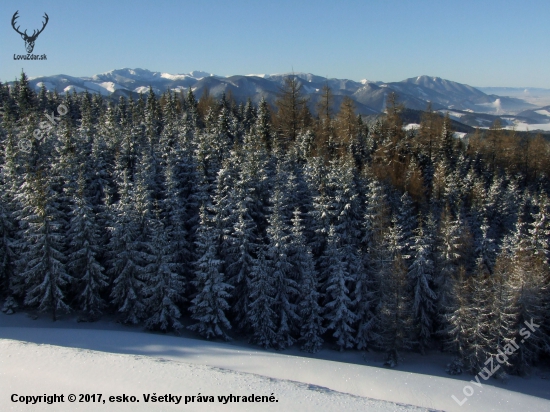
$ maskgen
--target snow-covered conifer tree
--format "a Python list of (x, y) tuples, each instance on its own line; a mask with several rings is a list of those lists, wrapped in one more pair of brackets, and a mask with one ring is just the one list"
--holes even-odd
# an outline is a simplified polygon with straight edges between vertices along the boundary
[(469, 337), (468, 333), (469, 315), (469, 305), (470, 283), (467, 278), (466, 271), (464, 266), (460, 266), (456, 276), (452, 280), (452, 289), (447, 306), (447, 310), (445, 314), (445, 328), (441, 332), (444, 338), (446, 349), (456, 354), (460, 365), (465, 358), (469, 347)]
[(280, 188), (276, 186), (271, 200), (272, 204), (272, 211), (268, 219), (267, 236), (268, 244), (266, 250), (267, 273), (273, 278), (273, 285), (275, 292), (273, 303), (277, 319), (276, 339), (278, 348), (283, 349), (294, 344), (293, 334), (299, 318), (296, 312), (295, 298), (298, 293), (297, 289), (296, 272), (290, 259), (290, 228), (284, 217), (285, 198)]
[[(514, 306), (515, 294), (510, 282), (510, 276), (512, 272), (510, 254), (509, 250), (502, 249), (496, 260), (494, 268), (493, 275), (488, 278), (488, 287), (490, 291), (489, 300), (482, 303), (490, 308), (491, 318), (487, 334), (489, 339), (488, 348), (488, 353), (493, 356), (497, 356), (504, 347), (512, 342), (516, 335), (515, 324), (517, 316)], [(502, 377), (512, 362), (510, 359), (504, 359), (501, 370), (495, 377)]]
[(357, 281), (354, 292), (356, 307), (355, 311), (358, 316), (358, 320), (356, 340), (358, 349), (364, 349), (375, 344), (379, 337), (376, 331), (376, 308), (378, 304), (380, 283), (377, 275), (383, 271), (387, 264), (384, 258), (384, 234), (389, 223), (388, 214), (388, 207), (382, 187), (377, 180), (371, 176), (367, 176), (367, 190), (365, 215), (363, 221), (363, 237), (360, 245), (361, 249), (362, 267), (357, 274)]
[(432, 282), (434, 273), (433, 250), (433, 244), (434, 240), (429, 230), (424, 230), (420, 217), (418, 228), (414, 231), (414, 235), (412, 239), (414, 243), (411, 247), (413, 254), (412, 261), (407, 275), (412, 288), (412, 306), (415, 328), (417, 332), (417, 339), (420, 350), (423, 354), (429, 345), (435, 318), (435, 305), (436, 295), (432, 288)]
[[(0, 295), (6, 296), (11, 294), (10, 289), (11, 284), (14, 273), (13, 267), (15, 263), (15, 255), (13, 250), (14, 242), (13, 235), (14, 229), (10, 213), (4, 202), (4, 197), (2, 193), (0, 193)], [(0, 191), (4, 188), (0, 187)]]
[(463, 230), (463, 224), (460, 218), (460, 215), (454, 218), (448, 204), (443, 211), (441, 216), (439, 229), (437, 233), (435, 245), (435, 259), (434, 290), (437, 295), (436, 305), (438, 316), (437, 321), (438, 325), (437, 329), (441, 331), (448, 329), (447, 320), (447, 315), (450, 308), (455, 280), (461, 263), (464, 259)]
[(273, 138), (271, 126), (271, 116), (267, 101), (263, 97), (258, 106), (258, 111), (256, 121), (254, 127), (256, 133), (263, 143), (268, 153), (273, 149)]
[(252, 269), (250, 288), (250, 300), (248, 316), (250, 320), (250, 326), (252, 330), (251, 342), (255, 343), (265, 348), (276, 347), (277, 343), (277, 317), (274, 308), (274, 297), (275, 293), (274, 280), (267, 271), (267, 266), (264, 249), (258, 250), (258, 256)]
[(177, 166), (175, 165), (174, 156), (170, 155), (164, 171), (165, 191), (162, 205), (165, 217), (164, 222), (164, 230), (166, 233), (166, 240), (173, 253), (173, 262), (176, 266), (174, 270), (179, 279), (178, 292), (183, 298), (186, 288), (186, 280), (192, 271), (192, 253), (188, 238), (188, 231), (186, 227), (186, 222), (189, 211), (188, 199), (182, 193), (183, 191), (177, 178)]
[(414, 343), (412, 307), (407, 279), (407, 269), (401, 253), (402, 246), (400, 241), (402, 232), (398, 225), (397, 218), (392, 216), (392, 226), (385, 232), (384, 243), (385, 248), (382, 259), (385, 264), (381, 265), (377, 274), (380, 284), (380, 299), (377, 314), (377, 329), (380, 337), (376, 345), (387, 352), (386, 365), (393, 367), (398, 364), (400, 357), (399, 352), (412, 347)]
[(226, 317), (226, 312), (229, 308), (227, 301), (230, 296), (229, 291), (232, 287), (225, 282), (224, 275), (221, 271), (221, 262), (218, 255), (219, 231), (212, 223), (203, 205), (200, 211), (200, 225), (198, 229), (196, 244), (197, 248), (196, 254), (198, 258), (195, 264), (195, 277), (192, 283), (197, 292), (193, 299), (189, 308), (196, 323), (188, 328), (196, 331), (208, 339), (217, 337), (228, 339), (227, 330), (232, 328)]
[(23, 269), (21, 275), (26, 285), (25, 304), (31, 306), (37, 306), (40, 311), (51, 311), (52, 317), (55, 322), (59, 310), (69, 311), (69, 307), (65, 300), (65, 287), (73, 280), (66, 270), (65, 238), (64, 231), (66, 223), (60, 210), (55, 193), (51, 188), (47, 177), (40, 170), (36, 175), (28, 174), (22, 189), (20, 201), (23, 207), (19, 216), (22, 231), (21, 236), (24, 243), (20, 255), (19, 264)]
[(490, 276), (482, 265), (478, 265), (474, 273), (468, 279), (468, 294), (464, 318), (462, 319), (463, 335), (467, 337), (467, 343), (464, 348), (462, 355), (462, 359), (465, 369), (474, 374), (485, 367), (484, 363), (494, 348), (491, 347), (491, 334), (490, 332), (492, 319), (491, 308), (483, 302), (490, 302), (491, 298), (492, 288), (490, 282)]
[(414, 205), (410, 196), (406, 191), (400, 198), (398, 210), (396, 217), (396, 221), (399, 237), (399, 241), (401, 248), (401, 254), (407, 267), (409, 266), (413, 257), (411, 248), (413, 243), (413, 232), (416, 226), (416, 219), (414, 213)]
[(303, 222), (300, 211), (297, 207), (294, 211), (292, 222), (292, 231), (290, 241), (290, 247), (293, 265), (298, 273), (298, 290), (300, 296), (298, 300), (298, 313), (301, 323), (299, 340), (302, 344), (301, 349), (308, 352), (315, 353), (321, 348), (323, 342), (322, 335), (326, 329), (322, 326), (323, 320), (323, 315), (320, 303), (321, 294), (320, 293), (319, 277), (315, 268), (313, 256), (311, 251), (307, 244), (304, 232)]
[(325, 182), (327, 171), (322, 158), (318, 157), (310, 157), (304, 168), (305, 179), (312, 199), (312, 204), (308, 212), (306, 227), (310, 234), (312, 251), (316, 257), (321, 255), (326, 243), (326, 237), (330, 223), (328, 209), (328, 197), (323, 189)]
[(144, 293), (145, 297), (144, 302), (146, 315), (145, 326), (149, 329), (166, 331), (170, 329), (177, 330), (182, 328), (180, 321), (181, 314), (178, 305), (183, 299), (184, 284), (181, 277), (177, 271), (178, 267), (177, 258), (177, 242), (170, 243), (170, 233), (166, 229), (160, 217), (160, 212), (157, 208), (154, 217), (149, 219), (147, 223), (150, 241), (146, 243), (146, 249), (147, 264), (144, 268), (144, 280), (145, 284)]
[(141, 217), (132, 201), (134, 194), (132, 186), (127, 175), (127, 171), (124, 171), (122, 183), (119, 192), (120, 197), (119, 201), (110, 207), (111, 238), (107, 246), (109, 253), (109, 268), (107, 272), (111, 277), (113, 284), (111, 291), (112, 302), (124, 316), (123, 321), (129, 323), (137, 323), (142, 320), (145, 315), (144, 292), (144, 265), (142, 253), (141, 234)]
[(495, 248), (494, 239), (490, 237), (489, 233), (490, 229), (489, 223), (487, 217), (485, 217), (481, 226), (480, 229), (481, 232), (479, 237), (476, 242), (475, 251), (477, 256), (476, 263), (476, 267), (480, 270), (485, 273), (492, 273), (494, 264), (495, 252)]
[(257, 261), (255, 261), (259, 243), (256, 225), (245, 206), (245, 201), (240, 201), (236, 210), (237, 220), (230, 234), (230, 245), (226, 255), (228, 258), (227, 264), (228, 282), (234, 287), (233, 294), (233, 310), (240, 328), (245, 329), (250, 328), (249, 315), (250, 293), (252, 270)]
[(85, 180), (82, 172), (80, 173), (77, 185), (77, 190), (73, 195), (71, 215), (68, 232), (69, 244), (68, 267), (73, 277), (80, 283), (79, 292), (80, 307), (91, 320), (96, 319), (101, 313), (106, 304), (101, 294), (108, 285), (108, 278), (104, 273), (104, 268), (99, 260), (101, 241), (99, 229), (92, 207), (85, 196)]
[(437, 292), (438, 292), (438, 306), (440, 309), (446, 307), (453, 278), (457, 273), (461, 256), (461, 226), (459, 218), (454, 218), (448, 204), (442, 213), (440, 227), (437, 235), (436, 250), (436, 262), (437, 274), (434, 279)]
[[(541, 353), (550, 349), (550, 337), (544, 327), (532, 330), (528, 340), (521, 330), (526, 330), (525, 322), (541, 325), (545, 318), (548, 303), (547, 294), (549, 289), (548, 280), (548, 266), (544, 262), (544, 241), (540, 242), (540, 224), (548, 210), (543, 212), (539, 210), (530, 228), (518, 219), (515, 232), (510, 243), (511, 253), (509, 284), (513, 294), (513, 303), (512, 310), (515, 316), (514, 330), (517, 342), (525, 340), (515, 354), (514, 365), (515, 372), (523, 375), (528, 373), (531, 365), (537, 360)], [(535, 240), (539, 237), (539, 243)], [(529, 228), (532, 233), (528, 233)]]
[(322, 257), (323, 276), (325, 280), (325, 293), (324, 316), (327, 322), (327, 329), (331, 331), (340, 350), (348, 349), (354, 346), (355, 340), (353, 335), (355, 331), (353, 325), (357, 319), (357, 315), (355, 314), (349, 288), (352, 284), (354, 277), (348, 272), (346, 262), (345, 250), (342, 246), (343, 240), (331, 224), (327, 239), (327, 245)]
[[(17, 258), (15, 251), (16, 241), (16, 224), (14, 212), (17, 206), (15, 195), (19, 183), (18, 182), (20, 178), (17, 173), (17, 165), (15, 155), (15, 148), (13, 130), (8, 131), (7, 136), (2, 136), (2, 126), (0, 126), (0, 139), (4, 138), (0, 152), (0, 156), (2, 168), (0, 175), (0, 295), (9, 296), (13, 293), (13, 286), (16, 279), (16, 270), (15, 265)], [(4, 123), (9, 123), (4, 113)], [(14, 310), (6, 308), (6, 312)]]

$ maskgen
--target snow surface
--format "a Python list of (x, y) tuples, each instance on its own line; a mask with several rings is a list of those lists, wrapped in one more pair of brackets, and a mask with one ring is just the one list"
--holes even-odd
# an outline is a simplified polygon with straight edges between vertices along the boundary
[(139, 93), (144, 93), (144, 94), (148, 92), (149, 88), (148, 86), (141, 86), (134, 89), (134, 92)]
[(459, 118), (459, 119), (465, 115), (466, 114), (454, 111), (444, 110), (439, 110), (440, 113), (444, 115), (448, 112), (450, 117)]
[(542, 115), (546, 116), (550, 116), (550, 111), (549, 111), (545, 109), (540, 109), (542, 110), (536, 110), (535, 112)]
[(35, 87), (37, 89), (41, 89), (42, 85), (45, 85), (46, 89), (49, 90), (53, 90), (55, 89), (55, 85), (53, 83), (49, 82), (38, 82)]
[(505, 128), (509, 130), (513, 129), (517, 131), (536, 131), (534, 130), (550, 131), (550, 123), (534, 124), (524, 123), (526, 122), (515, 121), (514, 124), (508, 126)]
[[(276, 380), (257, 375), (163, 359), (140, 356), (120, 355), (48, 345), (39, 345), (10, 340), (0, 340), (0, 352), (9, 354), (2, 362), (0, 381), (4, 380), (0, 391), (2, 410), (25, 411), (55, 410), (60, 411), (165, 411), (180, 410), (211, 411), (219, 410), (236, 411), (278, 411), (282, 410), (319, 411), (358, 411), (365, 410), (388, 411), (420, 411), (425, 409), (369, 399), (333, 391), (327, 388), (285, 380)], [(124, 394), (136, 396), (141, 402), (128, 404), (107, 402), (100, 405), (92, 403), (69, 403), (28, 405), (6, 402), (13, 393), (20, 394), (62, 394), (101, 393), (104, 398)], [(146, 403), (142, 394), (154, 394), (158, 395), (169, 394), (180, 396), (200, 395), (213, 396), (215, 403), (161, 403)], [(274, 395), (278, 402), (253, 404), (232, 403), (222, 404), (217, 397), (230, 395)]]
[[(442, 370), (450, 358), (436, 353), (426, 357), (407, 353), (405, 362), (397, 369), (382, 368), (380, 354), (361, 354), (355, 351), (341, 353), (326, 349), (312, 358), (292, 348), (284, 352), (267, 351), (241, 343), (224, 343), (141, 332), (136, 328), (123, 327), (113, 322), (105, 321), (90, 324), (78, 323), (70, 319), (53, 323), (45, 318), (34, 321), (22, 314), (8, 316), (0, 313), (0, 411), (93, 411), (126, 410), (131, 411), (186, 410), (206, 410), (355, 411), (375, 410), (384, 411), (423, 410), (410, 405), (433, 410), (458, 411), (550, 411), (550, 381), (547, 375), (534, 375), (529, 379), (512, 377), (506, 386), (497, 380), (482, 381), (483, 388), (475, 387), (474, 395), (461, 407), (450, 397), (464, 398), (461, 392), (472, 376), (447, 377)], [(34, 395), (56, 393), (101, 393), (108, 396), (125, 393), (141, 397), (143, 393), (186, 395), (228, 395), (273, 394), (280, 402), (271, 404), (214, 404), (163, 405), (157, 408), (143, 402), (129, 405), (59, 404), (54, 408), (48, 405), (26, 406), (9, 402), (12, 393)]]
[(415, 130), (420, 128), (420, 125), (415, 123), (411, 123), (406, 125), (402, 128), (405, 130), (409, 130), (413, 129)]
[(183, 86), (177, 86), (177, 87), (170, 89), (174, 92), (182, 92), (186, 90), (187, 90), (187, 88)]
[(84, 82), (84, 86), (92, 90), (97, 91), (101, 94), (104, 95), (108, 95), (118, 89), (124, 89), (124, 87), (112, 82), (104, 82), (98, 83), (88, 82)]
[(65, 93), (72, 93), (74, 89), (78, 94), (87, 90), (85, 89), (77, 86), (71, 85), (66, 87), (65, 87), (63, 91)]
[(161, 73), (160, 77), (175, 81), (178, 80), (183, 80), (191, 76), (184, 74), (177, 74)]

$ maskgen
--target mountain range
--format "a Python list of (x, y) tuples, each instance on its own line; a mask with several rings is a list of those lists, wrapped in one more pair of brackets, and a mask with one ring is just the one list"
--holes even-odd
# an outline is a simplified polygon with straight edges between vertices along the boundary
[[(263, 96), (270, 104), (274, 103), (286, 77), (292, 75), (297, 77), (309, 99), (310, 108), (314, 109), (321, 97), (323, 86), (328, 85), (334, 95), (333, 110), (337, 111), (344, 97), (348, 96), (355, 102), (357, 113), (365, 116), (381, 114), (384, 110), (389, 92), (398, 93), (400, 102), (410, 109), (425, 110), (430, 101), (434, 110), (449, 111), (452, 119), (474, 127), (489, 127), (497, 116), (504, 125), (512, 126), (516, 124), (532, 125), (550, 124), (550, 106), (544, 107), (542, 103), (550, 104), (550, 90), (542, 89), (478, 88), (437, 77), (420, 76), (397, 82), (389, 82), (362, 80), (356, 81), (345, 79), (327, 78), (308, 73), (264, 74), (221, 76), (201, 71), (194, 71), (187, 74), (172, 74), (139, 69), (123, 68), (88, 77), (75, 77), (64, 74), (32, 78), (30, 84), (38, 89), (44, 84), (49, 91), (55, 90), (61, 94), (74, 91), (81, 92), (86, 90), (116, 99), (121, 96), (136, 97), (140, 93), (146, 93), (151, 86), (157, 94), (169, 90), (185, 92), (190, 86), (198, 99), (207, 88), (211, 95), (218, 97), (223, 93), (230, 93), (236, 101), (243, 102), (250, 98), (257, 104)], [(533, 92), (542, 99), (532, 100)], [(506, 95), (497, 95), (495, 91), (501, 92)]]

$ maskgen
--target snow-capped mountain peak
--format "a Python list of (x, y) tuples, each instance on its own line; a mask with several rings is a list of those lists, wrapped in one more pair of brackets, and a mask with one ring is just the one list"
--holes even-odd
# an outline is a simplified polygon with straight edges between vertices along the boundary
[(334, 111), (338, 109), (345, 95), (355, 101), (357, 113), (365, 115), (380, 113), (384, 111), (388, 93), (395, 92), (399, 95), (400, 100), (407, 108), (424, 110), (430, 101), (434, 109), (472, 110), (476, 112), (498, 114), (535, 108), (523, 100), (486, 94), (473, 87), (438, 77), (422, 75), (397, 82), (376, 82), (365, 79), (358, 81), (322, 77), (311, 73), (296, 72), (275, 74), (251, 74), (243, 76), (238, 75), (225, 77), (202, 71), (193, 71), (189, 73), (175, 74), (138, 68), (121, 68), (88, 77), (75, 77), (64, 75), (47, 76), (31, 79), (31, 84), (38, 89), (43, 85), (50, 91), (56, 90), (59, 94), (87, 91), (97, 93), (117, 99), (121, 96), (128, 97), (147, 92), (150, 87), (158, 94), (168, 90), (180, 92), (191, 88), (198, 98), (207, 87), (214, 97), (230, 92), (237, 101), (245, 101), (249, 98), (257, 104), (263, 96), (269, 103), (274, 103), (281, 87), (288, 76), (295, 76), (303, 86), (303, 90), (309, 97), (311, 107), (314, 107), (321, 97), (323, 87), (329, 85), (334, 95)]

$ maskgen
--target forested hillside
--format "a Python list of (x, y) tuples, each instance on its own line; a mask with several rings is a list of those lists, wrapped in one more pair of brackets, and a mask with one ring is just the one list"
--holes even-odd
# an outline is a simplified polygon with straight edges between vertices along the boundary
[(454, 137), (451, 120), (427, 109), (418, 130), (403, 131), (397, 95), (390, 95), (385, 118), (365, 125), (347, 97), (334, 114), (330, 87), (325, 87), (316, 112), (311, 113), (297, 78), (288, 77), (273, 108), (267, 102), (239, 104), (224, 95), (219, 101), (204, 93), (198, 101), (190, 89), (183, 95), (168, 92), (158, 97), (152, 90), (135, 101), (123, 98), (115, 105), (99, 95), (34, 93), (24, 73), (12, 88), (0, 84), (1, 127), (0, 236), (0, 295), (7, 313), (29, 307), (50, 313), (54, 320), (60, 311), (76, 311), (85, 320), (96, 320), (104, 313), (117, 312), (122, 322), (140, 323), (153, 330), (181, 330), (183, 317), (192, 319), (191, 329), (208, 339), (242, 336), (265, 348), (284, 349), (295, 344), (312, 353), (323, 347), (387, 351), (387, 365), (396, 365), (403, 350), (443, 349), (457, 354), (457, 361), (451, 368), (479, 372), (488, 358), (513, 341), (519, 345), (501, 370), (521, 375), (550, 352), (550, 275), (549, 264), (550, 218), (550, 144), (541, 137), (520, 137), (496, 125), (463, 141)]

